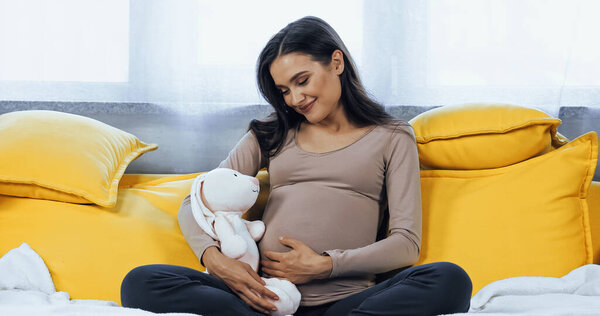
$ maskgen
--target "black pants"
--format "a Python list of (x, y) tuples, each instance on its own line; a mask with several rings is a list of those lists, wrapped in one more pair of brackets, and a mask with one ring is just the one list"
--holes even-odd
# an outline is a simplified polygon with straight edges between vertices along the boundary
[[(338, 301), (312, 307), (300, 307), (295, 315), (424, 315), (434, 315), (465, 312), (469, 309), (472, 290), (471, 280), (465, 271), (457, 265), (447, 262), (437, 262), (404, 269), (391, 278), (363, 291)], [(139, 308), (154, 312), (184, 312), (205, 315), (264, 315), (254, 310), (228, 288), (224, 282), (214, 276), (184, 267), (169, 265), (146, 265), (134, 269), (127, 274), (121, 286), (121, 300), (124, 307)]]

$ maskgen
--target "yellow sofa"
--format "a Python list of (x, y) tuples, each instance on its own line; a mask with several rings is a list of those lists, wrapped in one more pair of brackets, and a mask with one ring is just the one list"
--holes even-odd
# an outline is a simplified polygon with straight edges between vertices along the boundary
[[(489, 282), (517, 275), (562, 276), (574, 268), (590, 263), (600, 264), (600, 182), (591, 182), (598, 153), (598, 136), (589, 133), (569, 141), (555, 131), (560, 122), (538, 111), (519, 107), (479, 104), (429, 111), (411, 121), (417, 138), (422, 163), (423, 232), (420, 264), (433, 261), (453, 261), (464, 267), (473, 279), (475, 293)], [(203, 268), (179, 231), (176, 215), (181, 201), (188, 193), (196, 173), (183, 175), (123, 174), (124, 165), (144, 152), (155, 148), (119, 131), (102, 127), (88, 133), (79, 127), (79, 134), (58, 132), (71, 120), (83, 125), (79, 118), (59, 116), (52, 126), (55, 132), (48, 132), (48, 122), (44, 122), (44, 132), (32, 122), (28, 129), (16, 131), (20, 134), (38, 131), (28, 142), (28, 149), (18, 159), (50, 164), (34, 175), (9, 175), (30, 170), (26, 168), (5, 168), (1, 174), (4, 187), (0, 186), (0, 256), (26, 242), (43, 258), (59, 291), (66, 291), (75, 299), (96, 299), (120, 302), (120, 282), (128, 271), (139, 265), (158, 263), (176, 264), (198, 269)], [(259, 218), (268, 197), (269, 184), (267, 171), (262, 169), (257, 176), (261, 184), (261, 193), (256, 204), (247, 214), (248, 218)], [(60, 160), (60, 151), (73, 150), (71, 138), (80, 138), (82, 133), (96, 140), (99, 135), (107, 136), (103, 141), (79, 143), (77, 150)], [(69, 171), (71, 166), (92, 167), (103, 181), (92, 187), (85, 173)], [(22, 125), (0, 115), (0, 140), (6, 140), (7, 126)], [(0, 150), (15, 151), (22, 143), (0, 141)], [(54, 151), (55, 158), (40, 154), (30, 157), (32, 148)], [(64, 148), (45, 147), (48, 133)], [(85, 159), (98, 159), (94, 164), (76, 164)], [(77, 189), (83, 183), (90, 192), (81, 192)], [(65, 177), (55, 177), (61, 171)], [(98, 158), (99, 148), (104, 156)]]

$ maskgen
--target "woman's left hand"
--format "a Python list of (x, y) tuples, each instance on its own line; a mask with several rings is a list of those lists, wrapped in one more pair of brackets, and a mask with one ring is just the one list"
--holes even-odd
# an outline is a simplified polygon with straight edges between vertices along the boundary
[(295, 284), (299, 284), (306, 283), (315, 279), (322, 279), (326, 278), (330, 275), (332, 268), (332, 259), (328, 256), (323, 256), (318, 254), (301, 241), (287, 237), (283, 237), (279, 239), (282, 244), (292, 248), (292, 250), (285, 252), (264, 251), (264, 255), (270, 260), (261, 260), (262, 270), (268, 277), (275, 277), (289, 280)]

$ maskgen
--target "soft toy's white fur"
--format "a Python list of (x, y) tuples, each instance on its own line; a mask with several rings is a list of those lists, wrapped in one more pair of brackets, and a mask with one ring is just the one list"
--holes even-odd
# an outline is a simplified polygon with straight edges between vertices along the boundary
[[(265, 227), (263, 221), (247, 221), (241, 217), (255, 202), (258, 196), (260, 186), (256, 178), (244, 175), (234, 170), (226, 168), (217, 168), (199, 176), (194, 180), (191, 191), (191, 203), (193, 215), (200, 227), (214, 239), (220, 242), (221, 252), (228, 257), (238, 259), (248, 264), (257, 272), (259, 260), (259, 254), (256, 242), (264, 235)], [(301, 296), (294, 284), (289, 281), (275, 278), (263, 278), (268, 289), (278, 295), (279, 301), (268, 300), (278, 308), (270, 315), (286, 315), (293, 314), (298, 308)], [(202, 193), (204, 197), (205, 205), (202, 201)]]

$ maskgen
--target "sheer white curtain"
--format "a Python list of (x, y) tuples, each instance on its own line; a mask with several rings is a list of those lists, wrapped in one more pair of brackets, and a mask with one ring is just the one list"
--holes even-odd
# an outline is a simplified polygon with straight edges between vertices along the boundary
[(123, 0), (0, 0), (0, 100), (128, 102), (154, 103), (184, 111), (209, 109), (263, 103), (257, 92), (254, 68), (260, 49), (273, 34), (290, 22), (305, 15), (316, 15), (328, 21), (344, 40), (358, 65), (364, 83), (373, 96), (387, 105), (441, 105), (468, 102), (498, 102), (537, 106), (553, 112), (561, 105), (600, 106), (600, 44), (595, 33), (600, 29), (600, 0), (422, 0), (285, 1)]
[(365, 80), (375, 94), (388, 104), (439, 105), (469, 102), (500, 102), (535, 106), (555, 113), (560, 105), (600, 106), (600, 42), (596, 39), (600, 24), (600, 1), (588, 0), (448, 0), (414, 1), (381, 1), (365, 6), (364, 74)]
[(256, 88), (255, 63), (260, 51), (269, 38), (288, 23), (307, 15), (316, 15), (326, 20), (337, 29), (355, 55), (360, 59), (362, 45), (363, 5), (362, 0), (342, 1), (309, 0), (301, 2), (266, 0), (261, 1), (147, 0), (0, 0), (0, 100), (31, 101), (146, 102), (186, 112), (264, 103)]

